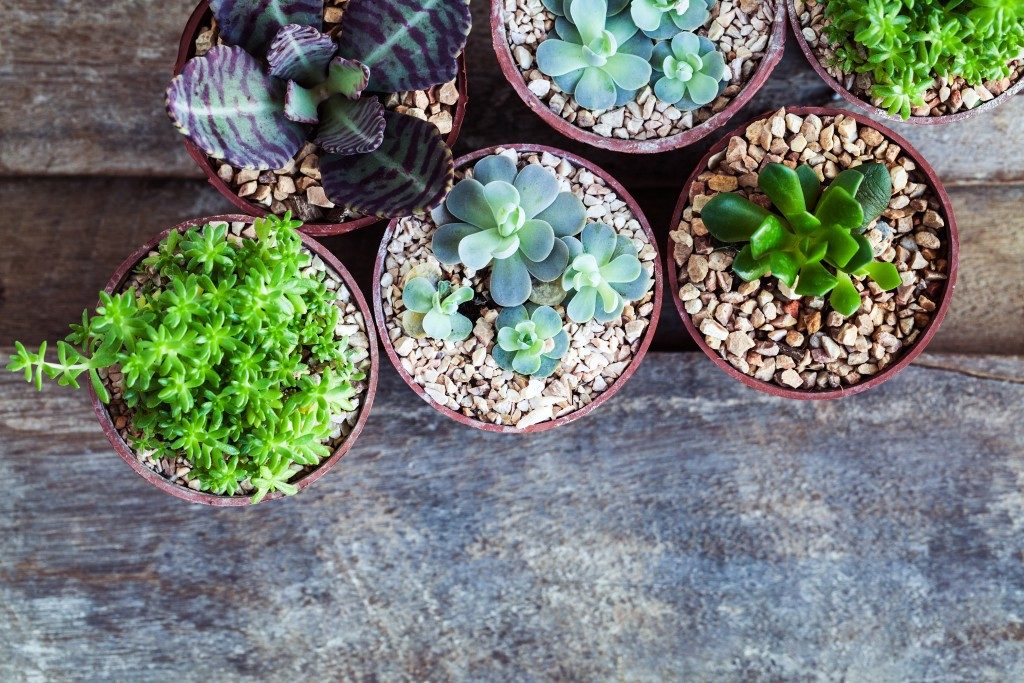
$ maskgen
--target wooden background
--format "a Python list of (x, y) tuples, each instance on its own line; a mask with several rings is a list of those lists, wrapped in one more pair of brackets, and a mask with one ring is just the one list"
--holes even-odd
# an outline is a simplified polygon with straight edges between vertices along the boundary
[[(386, 363), (375, 408), (362, 439), (336, 470), (298, 498), (245, 510), (213, 510), (181, 503), (148, 486), (119, 461), (97, 428), (86, 395), (50, 387), (39, 395), (12, 374), (0, 378), (0, 680), (232, 680), (259, 679), (478, 680), (1014, 680), (1024, 671), (1024, 217), (1024, 97), (987, 116), (948, 128), (899, 127), (939, 171), (953, 198), (962, 234), (961, 278), (950, 314), (928, 352), (907, 372), (875, 391), (832, 404), (784, 402), (743, 388), (694, 351), (669, 303), (651, 355), (622, 393), (594, 416), (551, 433), (520, 439), (480, 433), (446, 421), (410, 392)], [(156, 232), (183, 219), (231, 209), (202, 179), (163, 113), (162, 98), (189, 0), (0, 0), (0, 358), (14, 342), (60, 338), (127, 253)], [(457, 153), (516, 140), (552, 144), (594, 159), (635, 193), (664, 245), (677, 192), (708, 143), (656, 157), (626, 157), (577, 145), (546, 128), (503, 81), (490, 45), (486, 2), (473, 0), (475, 23), (469, 54), (471, 103)], [(735, 123), (786, 104), (837, 104), (790, 42), (782, 65)], [(369, 292), (369, 274), (382, 227), (325, 240)]]

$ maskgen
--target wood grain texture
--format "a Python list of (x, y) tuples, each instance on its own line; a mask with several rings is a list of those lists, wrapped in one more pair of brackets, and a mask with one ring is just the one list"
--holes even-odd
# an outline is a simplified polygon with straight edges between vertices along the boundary
[[(0, 175), (48, 174), (200, 177), (165, 115), (163, 100), (182, 27), (195, 4), (192, 0), (115, 0), (84, 3), (59, 0), (26, 0), (0, 3), (0, 25), (6, 27), (0, 49)], [(711, 141), (657, 157), (619, 155), (576, 144), (551, 130), (525, 106), (503, 79), (490, 43), (487, 0), (473, 0), (474, 26), (468, 49), (471, 104), (457, 154), (507, 142), (534, 142), (562, 147), (596, 161), (632, 188), (672, 188), (680, 184)], [(1018, 124), (1024, 116), (1024, 98), (1018, 98), (990, 115), (955, 126), (897, 126), (934, 165), (947, 183), (1024, 180), (1024, 128)], [(807, 64), (792, 39), (785, 57), (765, 87), (734, 119), (738, 124), (771, 109), (796, 104), (825, 105), (841, 102)], [(977, 151), (999, 150), (994, 154)]]
[(14, 376), (0, 373), (0, 544), (0, 680), (24, 680), (601, 680), (1013, 680), (1024, 658), (1024, 502), (1023, 359), (924, 355), (921, 361), (948, 369), (913, 367), (874, 392), (836, 403), (785, 402), (745, 389), (698, 354), (652, 354), (629, 385), (598, 414), (551, 433), (518, 439), (482, 433), (443, 419), (385, 370), (377, 403), (362, 439), (334, 472), (299, 497), (250, 509), (216, 510), (186, 505), (145, 484), (113, 454), (96, 426), (86, 396), (50, 386), (40, 396)]
[[(180, 180), (35, 178), (0, 180), (5, 218), (0, 225), (0, 315), (0, 344), (63, 338), (69, 323), (79, 318), (83, 307), (94, 305), (96, 294), (123, 258), (152, 235), (187, 218), (231, 211), (230, 205), (202, 181)], [(963, 186), (952, 191), (962, 237), (961, 274), (951, 311), (930, 348), (934, 351), (1024, 354), (1024, 217), (1019, 208), (1024, 202), (1024, 186)], [(323, 241), (351, 271), (365, 293), (369, 296), (373, 262), (383, 230), (381, 225)], [(636, 196), (656, 232), (660, 249), (665, 245), (675, 194), (641, 190)], [(663, 313), (653, 348), (661, 350), (695, 349), (670, 301)]]

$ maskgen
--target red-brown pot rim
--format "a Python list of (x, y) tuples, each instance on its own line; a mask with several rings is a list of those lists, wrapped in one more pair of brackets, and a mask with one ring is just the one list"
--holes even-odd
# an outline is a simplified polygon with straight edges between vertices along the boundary
[[(228, 185), (217, 174), (207, 155), (190, 140), (182, 135), (186, 150), (206, 176), (209, 183), (237, 209), (253, 217), (262, 217), (269, 213), (266, 207), (250, 202), (234, 193)], [(192, 54), (195, 38), (211, 11), (208, 0), (201, 0), (187, 22), (181, 37), (173, 74), (178, 75)], [(459, 56), (456, 85), (460, 95), (453, 118), (453, 127), (444, 140), (450, 149), (457, 141), (464, 121), (468, 99), (468, 83), (465, 51)], [(376, 224), (384, 220), (376, 216), (366, 216), (341, 223), (307, 223), (300, 229), (303, 233), (315, 236), (339, 235)]]
[(589, 414), (614, 396), (634, 374), (647, 353), (659, 321), (663, 298), (662, 265), (655, 236), (646, 217), (636, 201), (619, 182), (599, 166), (574, 154), (550, 146), (531, 144), (505, 144), (488, 147), (463, 156), (454, 162), (457, 170), (481, 158), (495, 153), (499, 149), (514, 149), (521, 153), (549, 153), (600, 176), (628, 207), (642, 228), (656, 254), (653, 273), (654, 287), (653, 308), (650, 321), (639, 346), (630, 363), (620, 376), (590, 403), (569, 414), (524, 428), (488, 423), (468, 416), (434, 402), (404, 368), (388, 334), (383, 308), (381, 282), (387, 250), (399, 219), (392, 220), (385, 231), (378, 253), (374, 268), (372, 297), (375, 319), (386, 354), (405, 383), (434, 409), (459, 423), (486, 431), (501, 433), (528, 434), (549, 430), (575, 421)]
[[(376, 341), (376, 334), (369, 306), (351, 275), (335, 256), (312, 237), (300, 234), (304, 246), (321, 258), (344, 282), (363, 316), (366, 333), (369, 341), (370, 367), (367, 374), (365, 396), (361, 402), (359, 416), (352, 430), (339, 447), (313, 471), (294, 483), (302, 491), (323, 476), (351, 449), (365, 426), (374, 400), (379, 372), (379, 354)], [(139, 462), (132, 451), (117, 431), (107, 410), (89, 383), (89, 389), (94, 412), (106, 437), (117, 453), (138, 475), (165, 493), (192, 503), (198, 503), (218, 507), (238, 507), (251, 505), (249, 496), (222, 496), (193, 490), (171, 482)], [(182, 231), (214, 221), (253, 223), (254, 217), (249, 215), (226, 214), (192, 219), (165, 230), (137, 249), (121, 263), (104, 288), (108, 294), (120, 288), (139, 262), (165, 237), (173, 230)], [(285, 497), (279, 492), (270, 492), (260, 503)]]
[(513, 58), (503, 18), (504, 0), (491, 0), (491, 22), (492, 44), (502, 71), (506, 79), (526, 105), (552, 128), (568, 138), (596, 147), (624, 153), (637, 154), (653, 154), (681, 148), (697, 142), (727, 123), (765, 84), (782, 57), (786, 36), (785, 10), (781, 6), (782, 0), (775, 0), (776, 10), (768, 43), (763, 57), (755, 72), (728, 106), (703, 123), (688, 130), (668, 137), (646, 140), (626, 140), (601, 136), (583, 129), (567, 121), (549, 109), (546, 104), (528, 89), (524, 78)]
[(905, 120), (877, 107), (848, 90), (827, 71), (802, 33), (802, 28), (795, 7), (795, 0), (785, 0), (787, 7), (786, 12), (789, 18), (789, 23), (801, 50), (815, 72), (838, 94), (849, 103), (877, 118), (883, 119), (889, 122), (916, 125), (939, 125), (966, 120), (993, 109), (1024, 89), (1024, 77), (1019, 78), (1017, 82), (1004, 92), (987, 102), (980, 104), (975, 108), (941, 116), (912, 116)]
[[(925, 349), (938, 330), (949, 308), (957, 280), (959, 251), (959, 234), (951, 201), (936, 172), (918, 151), (905, 139), (885, 126), (863, 115), (836, 108), (820, 107), (789, 107), (785, 111), (802, 117), (812, 114), (820, 116), (846, 116), (854, 118), (861, 125), (872, 127), (900, 146), (924, 174), (939, 200), (946, 218), (948, 275), (937, 310), (916, 342), (892, 364), (859, 384), (828, 390), (798, 390), (759, 380), (738, 370), (709, 347), (680, 301), (678, 269), (674, 257), (674, 244), (670, 235), (667, 242), (666, 261), (671, 297), (687, 331), (708, 358), (729, 375), (750, 387), (778, 397), (806, 400), (834, 399), (861, 393), (879, 385), (901, 372)], [(730, 138), (743, 133), (749, 124), (770, 118), (779, 110), (773, 110), (735, 128), (709, 149), (686, 181), (673, 213), (670, 231), (675, 231), (680, 223), (682, 214), (689, 201), (690, 186), (706, 168), (711, 157), (727, 148)]]

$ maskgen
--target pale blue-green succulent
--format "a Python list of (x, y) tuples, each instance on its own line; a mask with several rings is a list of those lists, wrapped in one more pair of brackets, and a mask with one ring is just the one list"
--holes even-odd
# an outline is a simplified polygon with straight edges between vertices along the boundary
[(524, 305), (503, 309), (496, 320), (497, 342), (492, 350), (492, 356), (503, 369), (534, 377), (548, 377), (553, 373), (569, 346), (569, 339), (560, 316), (553, 308), (546, 306), (535, 307), (531, 313)]
[(566, 307), (567, 316), (576, 323), (584, 323), (594, 319), (603, 324), (620, 318), (626, 302), (638, 300), (648, 291), (652, 282), (652, 276), (643, 269), (638, 258), (638, 251), (632, 240), (623, 235), (617, 235), (611, 227), (600, 223), (592, 223), (584, 229), (580, 239), (571, 237), (564, 239), (569, 249), (570, 262), (562, 277), (562, 288), (573, 295)]
[(654, 49), (652, 58), (654, 91), (659, 100), (671, 104), (684, 111), (694, 110), (711, 102), (725, 89), (731, 75), (723, 56), (709, 39), (689, 32), (681, 32), (670, 41), (660, 42)]
[(403, 302), (407, 309), (403, 318), (403, 327), (414, 336), (422, 336), (416, 333), (421, 329), (425, 336), (442, 341), (462, 341), (472, 333), (473, 323), (458, 311), (458, 306), (473, 299), (473, 289), (467, 286), (455, 288), (447, 281), (439, 281), (436, 286), (427, 277), (417, 277), (409, 281), (403, 290)]
[(554, 31), (538, 46), (537, 65), (541, 72), (551, 77), (562, 90), (572, 94), (581, 106), (588, 109), (599, 110), (622, 105), (634, 99), (637, 91), (649, 83), (651, 74), (650, 58), (653, 48), (651, 39), (639, 32), (622, 0), (546, 0), (545, 4), (557, 15)]
[(630, 14), (635, 25), (649, 37), (656, 39), (670, 39), (681, 31), (692, 31), (701, 27), (709, 18), (711, 10), (718, 0), (632, 0), (630, 4)]
[(443, 203), (431, 215), (438, 228), (433, 237), (432, 248), (437, 260), (448, 265), (460, 263), (475, 271), (491, 266), (489, 289), (494, 302), (503, 307), (517, 306), (527, 301), (531, 293), (533, 280), (549, 282), (559, 279), (568, 263), (569, 250), (562, 238), (578, 234), (586, 222), (585, 206), (573, 193), (560, 191), (559, 181), (551, 171), (538, 164), (529, 164), (520, 171), (508, 156), (494, 155), (482, 159), (475, 165), (472, 178), (466, 178), (457, 183)]

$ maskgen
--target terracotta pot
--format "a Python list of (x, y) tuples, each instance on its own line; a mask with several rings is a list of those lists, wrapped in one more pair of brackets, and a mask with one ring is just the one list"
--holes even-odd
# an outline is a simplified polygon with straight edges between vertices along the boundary
[(847, 101), (877, 118), (899, 123), (906, 123), (918, 125), (938, 125), (962, 121), (991, 110), (1010, 99), (1010, 97), (1024, 90), (1024, 77), (999, 96), (972, 109), (959, 111), (953, 114), (938, 116), (912, 116), (905, 120), (898, 116), (894, 116), (849, 91), (827, 71), (803, 35), (799, 17), (796, 11), (795, 0), (786, 0), (789, 22), (798, 44), (801, 50), (812, 67), (825, 82), (838, 94)]
[[(404, 368), (388, 334), (381, 293), (381, 282), (388, 246), (394, 234), (398, 222), (396, 218), (390, 222), (384, 234), (375, 264), (372, 296), (375, 317), (385, 351), (398, 373), (410, 388), (437, 411), (464, 425), (491, 432), (525, 434), (545, 431), (577, 420), (589, 414), (616, 394), (636, 371), (644, 357), (654, 336), (661, 310), (663, 295), (663, 286), (660, 257), (655, 265), (653, 276), (654, 280), (653, 312), (638, 349), (625, 371), (603, 392), (589, 404), (567, 415), (524, 428), (488, 423), (469, 417), (433, 401)], [(509, 144), (494, 146), (471, 153), (455, 160), (456, 170), (472, 164), (481, 158), (495, 153), (497, 149), (514, 149), (520, 152), (549, 153), (588, 170), (605, 181), (610, 189), (626, 204), (644, 231), (652, 247), (657, 251), (656, 239), (645, 216), (637, 203), (621, 184), (600, 167), (573, 154), (548, 146), (529, 144)]]
[[(670, 236), (667, 246), (667, 258), (668, 278), (672, 299), (686, 329), (697, 345), (718, 367), (747, 386), (779, 397), (799, 399), (834, 399), (861, 393), (879, 385), (895, 376), (909, 365), (926, 347), (936, 333), (948, 310), (956, 283), (958, 270), (959, 239), (956, 221), (951, 202), (936, 172), (909, 142), (891, 130), (865, 116), (834, 108), (806, 107), (786, 108), (787, 113), (803, 116), (814, 114), (820, 117), (842, 115), (853, 118), (861, 125), (872, 127), (900, 146), (905, 154), (913, 160), (934, 191), (941, 206), (946, 223), (945, 247), (948, 264), (948, 276), (935, 312), (918, 339), (889, 366), (858, 384), (835, 389), (821, 390), (793, 389), (757, 379), (738, 370), (707, 345), (703, 334), (697, 329), (679, 297), (679, 281), (678, 268), (672, 255), (674, 246)], [(690, 186), (707, 167), (711, 157), (725, 150), (732, 136), (742, 136), (750, 123), (772, 117), (773, 110), (736, 128), (720, 140), (705, 154), (689, 177), (679, 197), (673, 214), (670, 230), (675, 230), (689, 201)]]
[(514, 60), (508, 41), (504, 19), (504, 0), (491, 0), (491, 27), (493, 47), (504, 76), (527, 106), (550, 126), (563, 135), (577, 141), (601, 148), (624, 153), (639, 154), (659, 153), (684, 147), (700, 140), (727, 123), (763, 86), (782, 57), (786, 35), (784, 9), (778, 4), (768, 44), (761, 62), (752, 77), (726, 108), (703, 123), (689, 130), (669, 137), (644, 140), (621, 139), (601, 136), (574, 125), (550, 110), (544, 102), (528, 89), (522, 73)]
[[(268, 208), (238, 196), (217, 174), (207, 155), (190, 140), (182, 136), (187, 151), (207, 177), (209, 183), (239, 210), (256, 217), (267, 216)], [(187, 61), (195, 55), (194, 43), (202, 27), (210, 22), (212, 15), (208, 0), (201, 0), (189, 19), (182, 34), (173, 74), (179, 74)], [(363, 216), (341, 223), (309, 223), (300, 228), (304, 233), (317, 236), (336, 235), (373, 225), (383, 220), (375, 216)], [(465, 52), (460, 57), (456, 84), (460, 95), (453, 118), (453, 128), (446, 137), (446, 143), (450, 148), (457, 141), (465, 115), (468, 93)]]
[[(325, 264), (341, 278), (363, 316), (367, 335), (371, 342), (369, 350), (370, 364), (366, 381), (367, 385), (357, 421), (349, 435), (336, 451), (313, 471), (293, 483), (302, 491), (323, 476), (351, 449), (366, 423), (375, 396), (379, 365), (378, 347), (373, 342), (375, 334), (369, 308), (353, 278), (340, 262), (324, 247), (311, 237), (301, 235), (304, 246), (321, 258)], [(221, 507), (250, 506), (250, 496), (223, 496), (197, 491), (174, 483), (139, 462), (135, 455), (116, 429), (104, 404), (100, 402), (90, 383), (85, 383), (89, 386), (94, 412), (106, 437), (120, 457), (141, 477), (164, 492), (189, 502)], [(214, 221), (241, 222), (251, 223), (254, 217), (246, 215), (228, 214), (189, 220), (160, 233), (125, 259), (107, 283), (104, 291), (111, 293), (120, 290), (139, 262), (155, 249), (159, 242), (173, 230), (182, 231)], [(284, 497), (280, 492), (270, 492), (260, 503)]]

